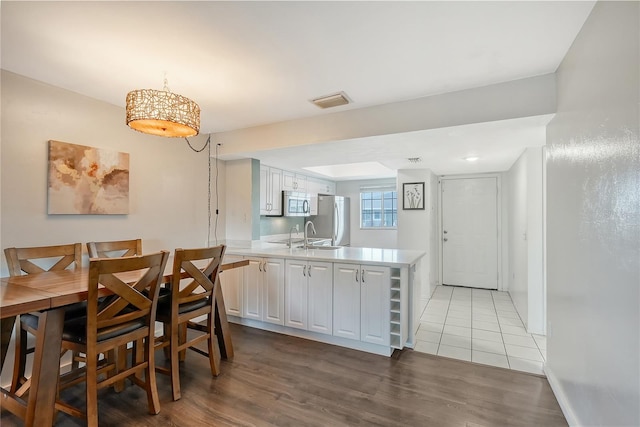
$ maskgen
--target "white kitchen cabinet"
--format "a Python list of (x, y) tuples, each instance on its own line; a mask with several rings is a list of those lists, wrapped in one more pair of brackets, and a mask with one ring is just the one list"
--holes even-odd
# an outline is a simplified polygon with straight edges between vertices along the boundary
[(284, 321), (284, 260), (275, 258), (247, 258), (250, 264), (244, 268), (242, 317), (282, 325)]
[(307, 193), (312, 194), (322, 194), (335, 195), (336, 190), (336, 186), (335, 182), (313, 177), (307, 177)]
[(278, 216), (282, 214), (282, 194), (283, 172), (282, 170), (264, 165), (261, 165), (260, 170), (260, 215), (267, 215)]
[(307, 176), (288, 171), (282, 171), (282, 190), (289, 191), (307, 192)]
[(330, 335), (332, 334), (333, 292), (333, 264), (325, 262), (309, 262), (306, 273), (308, 281), (308, 330)]
[(390, 341), (390, 269), (386, 267), (372, 266), (362, 265), (360, 277), (361, 287), (361, 341), (376, 344), (388, 346)]
[(361, 306), (359, 273), (360, 269), (360, 265), (352, 264), (334, 264), (334, 270), (333, 331), (332, 335), (355, 340), (360, 340), (360, 314)]
[(390, 345), (390, 317), (391, 313), (390, 298), (390, 268), (368, 265), (346, 264), (334, 264), (334, 294), (333, 335), (379, 345)]
[(284, 259), (267, 258), (263, 264), (263, 293), (262, 297), (263, 303), (263, 315), (262, 320), (266, 322), (282, 325), (284, 324)]
[[(225, 304), (226, 314), (234, 316), (241, 317), (242, 315), (243, 303), (242, 305), (244, 268), (235, 268), (220, 273), (219, 278)], [(224, 256), (224, 263), (230, 263), (240, 261), (244, 258), (238, 256)]]
[(307, 329), (308, 318), (308, 281), (306, 275), (307, 262), (296, 260), (285, 260), (285, 326), (301, 329)]
[(333, 281), (333, 264), (326, 262), (309, 262), (301, 260), (286, 260), (285, 289), (285, 326), (331, 335), (332, 331), (332, 303)]

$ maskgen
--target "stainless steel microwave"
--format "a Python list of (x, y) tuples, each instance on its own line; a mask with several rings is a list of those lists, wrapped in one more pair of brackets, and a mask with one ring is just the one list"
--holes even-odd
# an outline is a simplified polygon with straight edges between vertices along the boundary
[(283, 215), (291, 217), (304, 217), (317, 214), (317, 196), (302, 192), (288, 191), (283, 191)]

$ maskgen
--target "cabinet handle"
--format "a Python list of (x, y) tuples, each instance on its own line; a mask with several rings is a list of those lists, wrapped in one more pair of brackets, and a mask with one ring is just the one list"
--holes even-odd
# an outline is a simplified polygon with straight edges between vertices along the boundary
[(312, 267), (308, 266), (308, 271), (307, 269), (308, 274), (308, 277), (311, 277), (311, 268)]
[(303, 274), (306, 278), (306, 267), (307, 269), (306, 265), (304, 266), (303, 267)]
[(359, 272), (359, 270), (356, 270), (355, 279), (356, 282), (359, 282), (358, 276)]
[(363, 284), (365, 281), (365, 271), (363, 268), (361, 275), (361, 280)]
[(259, 267), (259, 271), (262, 271), (262, 262), (259, 262), (259, 266), (257, 267)]
[(266, 260), (263, 264), (263, 272), (267, 272), (266, 265), (267, 267), (267, 263)]

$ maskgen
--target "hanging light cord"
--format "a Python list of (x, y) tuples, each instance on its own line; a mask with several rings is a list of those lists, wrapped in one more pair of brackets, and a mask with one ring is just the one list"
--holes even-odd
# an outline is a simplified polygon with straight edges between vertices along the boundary
[(198, 153), (203, 151), (206, 147), (210, 145), (210, 140), (211, 136), (209, 133), (206, 141), (204, 146), (200, 149), (195, 149), (191, 144), (189, 140), (185, 137), (185, 140), (190, 148), (195, 152)]
[[(217, 234), (218, 226), (219, 211), (218, 194), (218, 149), (221, 144), (217, 143), (215, 149), (215, 188), (216, 210), (215, 225), (214, 230), (215, 244), (218, 245), (218, 238)], [(211, 209), (209, 209), (209, 213), (211, 216)], [(209, 161), (212, 159), (209, 157)]]
[[(208, 211), (208, 223), (207, 242), (207, 246), (210, 247), (211, 227), (212, 222), (211, 213), (211, 201), (212, 197), (211, 172), (212, 167), (211, 156), (211, 146), (210, 142), (211, 136), (209, 133), (207, 139), (204, 145), (201, 149), (195, 149), (191, 144), (189, 140), (185, 136), (185, 140), (191, 150), (197, 153), (204, 151), (204, 149), (208, 147), (208, 197), (207, 201)], [(216, 208), (217, 206), (217, 183), (218, 179), (217, 174), (217, 145), (216, 148)], [(216, 217), (216, 232), (215, 240), (217, 246), (217, 214)]]

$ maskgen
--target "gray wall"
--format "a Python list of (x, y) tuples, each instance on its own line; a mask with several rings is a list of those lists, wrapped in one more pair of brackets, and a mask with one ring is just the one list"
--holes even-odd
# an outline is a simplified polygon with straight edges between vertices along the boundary
[(563, 61), (557, 72), (558, 112), (548, 127), (547, 190), (548, 343), (547, 371), (549, 380), (571, 425), (640, 426), (639, 271), (640, 249), (640, 145), (638, 137), (639, 101), (639, 30), (640, 2), (598, 2)]

